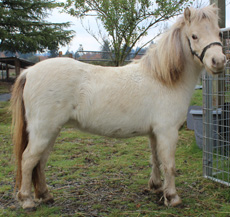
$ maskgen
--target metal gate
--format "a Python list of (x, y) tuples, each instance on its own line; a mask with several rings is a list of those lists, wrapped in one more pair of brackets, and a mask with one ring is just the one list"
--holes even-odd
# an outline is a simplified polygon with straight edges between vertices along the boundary
[(227, 66), (224, 73), (220, 75), (216, 76), (211, 76), (205, 73), (203, 77), (203, 173), (205, 177), (221, 183), (230, 186), (230, 61), (229, 63), (230, 55), (230, 28), (221, 29), (222, 33), (223, 50), (227, 57), (228, 61)]

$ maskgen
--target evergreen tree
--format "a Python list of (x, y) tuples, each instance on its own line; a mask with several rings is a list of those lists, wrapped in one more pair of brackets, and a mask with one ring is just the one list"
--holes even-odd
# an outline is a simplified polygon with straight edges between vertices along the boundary
[(70, 26), (70, 23), (50, 23), (43, 20), (48, 16), (48, 12), (53, 9), (62, 5), (52, 0), (0, 0), (0, 50), (3, 51), (19, 52), (26, 53), (40, 51), (41, 53), (45, 49), (54, 50), (52, 49), (57, 49), (59, 45), (64, 45), (68, 44), (73, 36), (73, 31), (65, 30), (65, 28)]

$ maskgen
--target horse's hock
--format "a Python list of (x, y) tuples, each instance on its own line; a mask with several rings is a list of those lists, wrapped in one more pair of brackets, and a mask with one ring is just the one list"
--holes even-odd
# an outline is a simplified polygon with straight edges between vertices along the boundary
[[(203, 77), (203, 143), (203, 172), (204, 176), (213, 180), (230, 186), (230, 159), (229, 161), (230, 153), (230, 63), (229, 59), (230, 55), (230, 28), (226, 28), (221, 30), (223, 34), (222, 36), (223, 46), (224, 53), (225, 53), (228, 60), (224, 73), (217, 76), (211, 77), (206, 73)], [(213, 113), (218, 114), (214, 118)]]

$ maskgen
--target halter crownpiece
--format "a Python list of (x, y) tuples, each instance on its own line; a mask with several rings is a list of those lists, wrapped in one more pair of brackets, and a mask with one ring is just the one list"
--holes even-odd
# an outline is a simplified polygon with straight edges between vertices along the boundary
[(200, 56), (192, 49), (190, 40), (189, 39), (188, 37), (188, 41), (189, 45), (192, 55), (195, 55), (203, 64), (203, 59), (207, 50), (211, 47), (215, 45), (217, 45), (223, 47), (223, 45), (219, 42), (213, 42), (204, 47)]

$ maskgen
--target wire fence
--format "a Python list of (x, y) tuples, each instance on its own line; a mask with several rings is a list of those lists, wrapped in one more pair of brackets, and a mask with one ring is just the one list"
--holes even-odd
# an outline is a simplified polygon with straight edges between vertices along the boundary
[(229, 60), (230, 56), (230, 28), (225, 28), (227, 29), (222, 29), (222, 34), (223, 50), (226, 55), (228, 62), (224, 73), (217, 76), (211, 76), (206, 73), (203, 77), (203, 173), (205, 177), (221, 183), (230, 186), (230, 162), (229, 158), (230, 152), (230, 64)]

